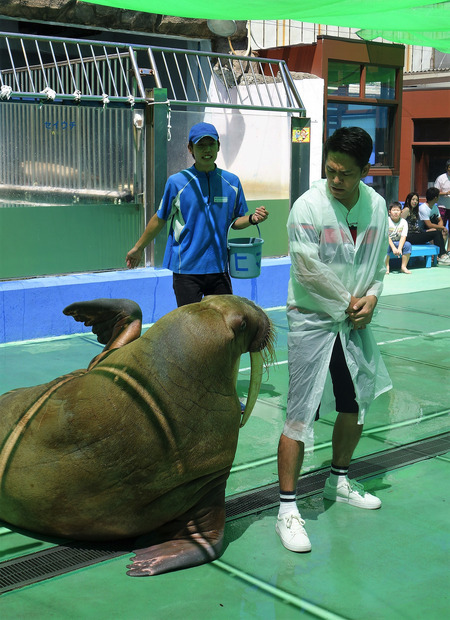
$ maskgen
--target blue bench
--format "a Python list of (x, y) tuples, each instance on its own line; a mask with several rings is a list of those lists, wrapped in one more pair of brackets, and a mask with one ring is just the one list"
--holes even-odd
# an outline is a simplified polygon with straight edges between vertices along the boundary
[[(430, 268), (433, 260), (433, 265), (436, 266), (437, 264), (437, 257), (439, 253), (439, 248), (432, 244), (427, 243), (423, 245), (412, 245), (411, 257), (426, 257), (426, 268)], [(400, 259), (400, 257), (396, 256), (391, 252), (389, 252), (389, 257), (392, 259)]]

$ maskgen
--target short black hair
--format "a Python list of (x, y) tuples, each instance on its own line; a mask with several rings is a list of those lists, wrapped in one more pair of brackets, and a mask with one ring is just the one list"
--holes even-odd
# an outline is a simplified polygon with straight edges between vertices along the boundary
[(390, 203), (389, 207), (389, 211), (393, 208), (400, 208), (400, 210), (402, 210), (402, 206), (400, 202), (399, 201), (395, 201), (391, 203)]
[(363, 129), (359, 127), (341, 127), (334, 132), (326, 141), (324, 147), (324, 156), (326, 161), (329, 152), (337, 152), (344, 153), (353, 157), (361, 170), (368, 164), (373, 148), (373, 142), (371, 136)]
[(440, 193), (438, 188), (432, 187), (431, 187), (426, 190), (426, 201), (428, 202), (435, 199), (439, 196)]

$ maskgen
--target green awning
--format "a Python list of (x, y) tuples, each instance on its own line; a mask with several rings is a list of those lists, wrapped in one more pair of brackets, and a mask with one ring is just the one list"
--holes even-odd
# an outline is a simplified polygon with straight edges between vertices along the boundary
[(187, 18), (235, 20), (272, 20), (292, 19), (305, 22), (360, 29), (359, 35), (363, 38), (370, 40), (381, 37), (392, 42), (431, 47), (445, 53), (450, 53), (450, 1), (427, 3), (422, 0), (377, 0), (373, 2), (358, 3), (353, 0), (274, 0), (270, 3), (266, 0), (229, 0), (217, 6), (204, 0), (83, 0), (95, 4), (104, 5), (124, 9), (176, 16)]

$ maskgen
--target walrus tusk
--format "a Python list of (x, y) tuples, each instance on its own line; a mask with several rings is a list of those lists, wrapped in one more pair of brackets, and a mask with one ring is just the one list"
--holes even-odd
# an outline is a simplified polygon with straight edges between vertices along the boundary
[(250, 352), (251, 366), (251, 375), (248, 395), (240, 426), (241, 428), (245, 425), (253, 410), (258, 396), (262, 380), (263, 368), (263, 358), (261, 352)]

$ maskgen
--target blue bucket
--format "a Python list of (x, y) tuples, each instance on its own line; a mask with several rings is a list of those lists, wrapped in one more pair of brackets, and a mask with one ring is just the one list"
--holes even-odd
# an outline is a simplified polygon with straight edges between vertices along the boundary
[[(261, 267), (262, 249), (263, 239), (259, 237), (257, 238), (245, 237), (247, 238), (236, 238), (227, 240), (227, 244), (229, 259), (229, 272), (232, 277), (243, 279), (255, 278), (260, 275)], [(260, 232), (258, 225), (256, 225), (259, 236)]]

